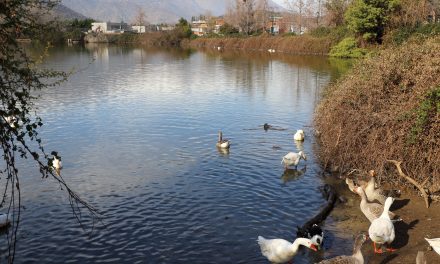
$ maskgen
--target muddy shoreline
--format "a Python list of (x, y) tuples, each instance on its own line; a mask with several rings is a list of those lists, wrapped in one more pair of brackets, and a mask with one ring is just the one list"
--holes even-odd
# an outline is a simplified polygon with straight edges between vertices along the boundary
[[(392, 253), (374, 254), (371, 240), (365, 242), (362, 248), (362, 252), (366, 263), (374, 264), (395, 263), (415, 263), (418, 250), (424, 252), (428, 263), (440, 263), (440, 256), (434, 251), (430, 249), (428, 244), (424, 238), (431, 238), (440, 237), (440, 203), (435, 202), (427, 209), (422, 197), (413, 194), (414, 192), (410, 190), (402, 190), (401, 196), (397, 198), (390, 209), (403, 219), (403, 221), (395, 223), (396, 237), (392, 246), (398, 250)], [(330, 176), (324, 180), (330, 184), (337, 190), (338, 194), (346, 199), (346, 203), (340, 203), (334, 208), (323, 227), (331, 234), (331, 238), (327, 245), (323, 245), (325, 249), (324, 258), (330, 258), (343, 251), (343, 254), (351, 255), (354, 236), (360, 232), (367, 232), (370, 224), (359, 208), (360, 200), (359, 196), (349, 191), (343, 180)], [(383, 188), (387, 189), (387, 185)]]

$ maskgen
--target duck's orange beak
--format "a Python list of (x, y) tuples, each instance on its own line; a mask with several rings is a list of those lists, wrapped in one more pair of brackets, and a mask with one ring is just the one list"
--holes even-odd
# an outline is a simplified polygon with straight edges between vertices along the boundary
[(313, 244), (311, 244), (310, 248), (315, 251), (317, 251), (318, 250), (316, 246)]

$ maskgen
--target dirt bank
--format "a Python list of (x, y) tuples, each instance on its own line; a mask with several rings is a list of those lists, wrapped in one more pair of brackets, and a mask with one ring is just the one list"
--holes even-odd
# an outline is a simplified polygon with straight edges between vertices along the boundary
[(202, 48), (211, 49), (232, 50), (261, 51), (268, 51), (269, 49), (273, 49), (275, 53), (303, 54), (324, 55), (328, 54), (331, 48), (334, 44), (330, 38), (318, 38), (310, 36), (282, 36), (260, 35), (262, 36), (250, 37), (242, 37), (230, 38), (226, 37), (222, 38), (199, 38), (189, 41), (183, 42), (182, 45), (189, 48)]

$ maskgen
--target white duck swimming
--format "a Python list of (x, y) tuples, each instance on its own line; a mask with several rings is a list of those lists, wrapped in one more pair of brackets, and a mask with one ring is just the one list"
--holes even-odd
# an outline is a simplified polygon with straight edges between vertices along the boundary
[[(377, 249), (376, 244), (382, 245), (383, 244), (390, 244), (394, 241), (395, 233), (394, 226), (388, 214), (390, 206), (391, 206), (395, 198), (388, 197), (385, 202), (383, 211), (380, 217), (372, 221), (372, 222), (369, 228), (369, 234), (370, 238), (373, 242), (374, 248), (374, 253), (383, 253), (381, 248)], [(388, 246), (387, 251), (392, 252), (396, 250)]]
[(8, 214), (0, 213), (0, 228), (8, 226), (10, 223), (9, 215)]
[(292, 243), (283, 239), (266, 239), (259, 235), (257, 240), (261, 250), (262, 255), (266, 257), (270, 261), (273, 263), (284, 263), (290, 261), (297, 253), (298, 249), (300, 245), (310, 248), (315, 251), (317, 251), (316, 246), (312, 244), (311, 240), (306, 238), (298, 238)]
[(283, 166), (287, 169), (288, 166), (295, 166), (296, 169), (300, 159), (308, 160), (307, 159), (307, 158), (303, 151), (301, 151), (297, 153), (293, 152), (290, 152), (283, 157), (281, 163), (285, 165)]
[(297, 131), (294, 135), (294, 140), (299, 141), (304, 141), (305, 135), (303, 130), (297, 130)]
[(436, 238), (428, 239), (430, 238), (425, 238), (430, 245), (434, 250), (438, 254), (440, 255), (440, 238)]
[(230, 147), (230, 141), (226, 139), (223, 139), (222, 134), (222, 133), (220, 130), (218, 133), (218, 140), (216, 144), (216, 145), (218, 148), (222, 148), (226, 149)]
[(58, 176), (60, 175), (60, 172), (63, 167), (62, 164), (61, 157), (59, 157), (57, 152), (53, 151), (52, 154), (53, 155), (52, 166), (55, 170)]
[(362, 264), (364, 263), (364, 259), (361, 250), (361, 248), (364, 242), (368, 239), (366, 235), (364, 234), (359, 234), (356, 238), (354, 244), (353, 250), (353, 254), (349, 256), (343, 255), (344, 256), (339, 256), (319, 262), (319, 264)]

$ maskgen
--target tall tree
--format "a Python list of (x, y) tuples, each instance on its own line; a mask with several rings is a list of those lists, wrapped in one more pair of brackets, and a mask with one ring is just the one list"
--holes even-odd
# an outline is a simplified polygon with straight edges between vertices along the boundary
[(309, 6), (306, 4), (308, 4), (307, 0), (285, 0), (285, 4), (287, 7), (289, 12), (292, 16), (296, 22), (297, 27), (300, 34), (303, 32), (304, 21), (304, 17), (305, 15), (308, 11)]
[(238, 14), (239, 20), (238, 19), (239, 26), (241, 30), (244, 34), (249, 35), (253, 32), (254, 32), (256, 27), (255, 12), (255, 0), (237, 0), (236, 3), (236, 9)]
[(67, 193), (75, 216), (79, 219), (78, 215), (83, 207), (94, 216), (98, 215), (96, 210), (78, 196), (68, 185), (61, 176), (55, 174), (53, 168), (54, 159), (58, 156), (58, 152), (47, 153), (42, 143), (38, 130), (43, 125), (43, 121), (37, 114), (34, 106), (35, 92), (43, 88), (56, 85), (67, 79), (67, 74), (51, 70), (39, 69), (37, 62), (30, 57), (19, 43), (17, 39), (25, 37), (30, 38), (44, 34), (46, 26), (41, 18), (58, 2), (53, 0), (16, 0), (12, 1), (4, 0), (0, 2), (0, 98), (1, 102), (0, 109), (0, 143), (3, 151), (0, 174), (2, 182), (1, 189), (3, 193), (0, 205), (8, 207), (8, 213), (11, 220), (11, 227), (8, 231), (9, 253), (8, 263), (14, 262), (16, 245), (17, 233), (20, 223), (22, 206), (19, 169), (17, 165), (18, 160), (32, 158), (36, 163), (43, 178), (52, 177)]
[(345, 13), (345, 19), (349, 28), (355, 33), (360, 36), (365, 40), (371, 42), (381, 42), (383, 34), (391, 12), (398, 4), (400, 0), (354, 0)]
[(133, 22), (134, 25), (139, 26), (143, 26), (149, 23), (147, 21), (146, 19), (146, 15), (145, 11), (141, 8), (139, 6), (139, 8)]

